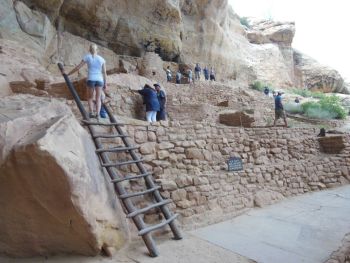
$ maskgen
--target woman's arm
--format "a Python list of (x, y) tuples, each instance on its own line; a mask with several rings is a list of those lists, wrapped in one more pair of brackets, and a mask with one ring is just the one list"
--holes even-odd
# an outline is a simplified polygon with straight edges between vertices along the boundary
[(82, 60), (79, 65), (78, 65), (67, 74), (68, 76), (74, 73), (80, 69), (80, 68), (86, 64), (87, 63), (83, 60)]

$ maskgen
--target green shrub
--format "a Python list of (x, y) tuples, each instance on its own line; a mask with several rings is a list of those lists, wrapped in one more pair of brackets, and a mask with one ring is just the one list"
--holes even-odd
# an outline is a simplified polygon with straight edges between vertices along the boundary
[(336, 117), (334, 118), (341, 119), (345, 119), (347, 115), (347, 113), (345, 109), (341, 105), (341, 103), (340, 98), (334, 95), (330, 96), (326, 96), (320, 99), (319, 103), (323, 109), (327, 109), (327, 110), (336, 114)]
[(248, 28), (252, 28), (251, 27), (250, 25), (247, 17), (240, 17), (240, 23)]
[(326, 119), (345, 119), (347, 115), (346, 110), (341, 106), (339, 98), (333, 95), (334, 96), (325, 96), (322, 98), (317, 102), (309, 101), (311, 102), (306, 102), (302, 104), (302, 108), (305, 115), (311, 118)]
[(321, 92), (312, 92), (312, 96), (311, 97), (319, 99), (321, 99), (327, 96), (323, 93)]
[(309, 90), (305, 89), (301, 89), (296, 88), (292, 89), (292, 91), (293, 93), (306, 98), (310, 98), (309, 97), (321, 99), (321, 98), (325, 97), (325, 94), (321, 92), (313, 92)]
[(254, 83), (250, 85), (250, 89), (251, 88), (258, 91), (263, 91), (265, 86), (266, 86), (265, 84), (260, 81), (255, 81)]

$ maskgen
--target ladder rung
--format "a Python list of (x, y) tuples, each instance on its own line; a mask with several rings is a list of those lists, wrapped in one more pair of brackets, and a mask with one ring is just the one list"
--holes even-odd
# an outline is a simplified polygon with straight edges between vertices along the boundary
[(161, 188), (160, 186), (156, 186), (153, 188), (151, 188), (144, 191), (131, 193), (120, 195), (120, 198), (123, 199), (124, 199), (136, 196), (144, 195), (155, 191)]
[(108, 126), (124, 126), (124, 124), (120, 123), (111, 123), (97, 122), (93, 122), (86, 120), (82, 120), (83, 124), (88, 125), (93, 125)]
[(139, 146), (136, 146), (132, 147), (120, 147), (106, 148), (98, 149), (97, 148), (96, 153), (107, 152), (120, 152), (124, 151), (135, 150), (139, 148)]
[(111, 182), (114, 183), (118, 183), (126, 180), (130, 180), (142, 178), (153, 174), (153, 173), (148, 172), (143, 174), (132, 176), (126, 176), (122, 178), (112, 180)]
[(91, 137), (96, 138), (123, 138), (130, 137), (126, 135), (112, 134), (96, 134)]
[(143, 160), (144, 159), (140, 159), (138, 160), (134, 160), (122, 162), (116, 163), (102, 163), (102, 167), (107, 167), (120, 166), (132, 164), (142, 162)]
[(168, 219), (156, 225), (151, 226), (146, 228), (139, 231), (138, 235), (141, 236), (142, 236), (150, 232), (158, 229), (161, 228), (166, 225), (170, 223), (177, 218), (178, 214), (175, 214)]
[(166, 200), (164, 200), (158, 203), (153, 204), (144, 208), (137, 210), (127, 215), (127, 218), (131, 218), (136, 216), (140, 214), (142, 214), (154, 208), (166, 205), (172, 202), (172, 200), (168, 199)]

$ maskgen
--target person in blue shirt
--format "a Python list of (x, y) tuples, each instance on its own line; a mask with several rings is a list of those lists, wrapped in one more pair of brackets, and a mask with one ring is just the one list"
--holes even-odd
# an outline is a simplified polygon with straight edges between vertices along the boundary
[(162, 90), (160, 85), (157, 83), (158, 84), (154, 84), (154, 86), (157, 92), (158, 100), (160, 105), (160, 109), (157, 113), (157, 119), (158, 121), (162, 120), (166, 120), (166, 95), (164, 91), (165, 90)]
[(205, 66), (205, 68), (203, 70), (204, 75), (205, 79), (205, 80), (209, 80), (209, 70), (207, 66)]
[(196, 63), (195, 70), (195, 80), (200, 80), (201, 70), (202, 70), (199, 64), (200, 63)]
[(156, 119), (157, 113), (160, 109), (160, 105), (157, 94), (156, 90), (151, 87), (150, 85), (146, 84), (145, 84), (143, 88), (144, 89), (138, 90), (138, 93), (142, 95), (144, 103), (146, 106), (146, 118), (149, 123), (155, 122), (157, 121)]
[(279, 118), (283, 118), (285, 125), (285, 127), (288, 127), (286, 117), (283, 106), (282, 101), (282, 92), (278, 92), (276, 97), (274, 98), (275, 102), (275, 113), (274, 126), (276, 126), (276, 122)]
[[(88, 67), (88, 75), (87, 80), (88, 94), (89, 118), (95, 118), (93, 117), (99, 118), (99, 114), (101, 109), (101, 94), (102, 88), (105, 89), (107, 88), (106, 78), (107, 80), (106, 65), (105, 60), (97, 54), (97, 44), (91, 44), (89, 49), (90, 53), (84, 56), (83, 60), (73, 69), (67, 74), (68, 76), (78, 71), (82, 67), (86, 64)], [(95, 95), (96, 106), (95, 108), (94, 101), (94, 93)]]

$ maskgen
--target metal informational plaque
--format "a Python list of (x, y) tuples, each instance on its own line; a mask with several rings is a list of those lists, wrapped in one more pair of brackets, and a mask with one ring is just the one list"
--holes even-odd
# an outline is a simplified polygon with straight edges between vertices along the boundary
[(227, 163), (228, 163), (228, 171), (239, 171), (243, 170), (243, 166), (242, 159), (238, 157), (230, 157)]

